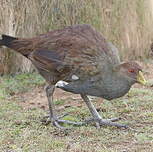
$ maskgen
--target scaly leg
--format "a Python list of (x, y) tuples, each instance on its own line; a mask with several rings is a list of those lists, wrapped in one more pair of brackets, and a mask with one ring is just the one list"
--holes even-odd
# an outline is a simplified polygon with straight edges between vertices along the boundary
[(115, 123), (114, 121), (120, 120), (118, 119), (120, 118), (106, 119), (102, 119), (102, 118), (99, 114), (94, 106), (87, 96), (83, 94), (81, 94), (82, 99), (84, 100), (87, 105), (87, 107), (88, 107), (91, 114), (92, 114), (93, 118), (89, 120), (86, 121), (89, 122), (93, 122), (93, 121), (95, 122), (97, 127), (100, 128), (100, 126), (106, 125), (109, 126), (114, 126), (120, 128), (127, 128), (127, 126), (122, 124)]
[(54, 110), (55, 110), (53, 102), (53, 95), (55, 88), (55, 86), (53, 85), (49, 85), (45, 88), (46, 92), (46, 95), (48, 100), (49, 112), (49, 118), (52, 123), (53, 121), (53, 125), (55, 125), (57, 127), (62, 129), (63, 127), (58, 124), (56, 114), (55, 116)]
[[(52, 124), (61, 129), (64, 129), (64, 127), (63, 127), (58, 123), (65, 123), (73, 125), (78, 125), (78, 126), (86, 124), (83, 122), (75, 122), (67, 120), (59, 120), (61, 119), (58, 119), (62, 117), (57, 117), (55, 114), (55, 108), (53, 102), (53, 92), (54, 94), (55, 86), (53, 85), (49, 85), (45, 88), (48, 101), (49, 109), (49, 113), (50, 111), (49, 116), (49, 121), (47, 121), (47, 123), (50, 122), (54, 123)], [(66, 115), (61, 116), (63, 117)]]

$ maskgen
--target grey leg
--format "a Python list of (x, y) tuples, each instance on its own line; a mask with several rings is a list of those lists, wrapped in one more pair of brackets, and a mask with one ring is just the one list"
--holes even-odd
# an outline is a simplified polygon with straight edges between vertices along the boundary
[(96, 123), (96, 125), (98, 128), (103, 125), (114, 126), (121, 128), (121, 127), (126, 128), (128, 127), (125, 125), (119, 124), (112, 121), (116, 121), (120, 119), (118, 118), (109, 119), (105, 120), (107, 119), (102, 119), (102, 118), (99, 114), (94, 106), (87, 96), (83, 94), (81, 94), (82, 99), (84, 100), (86, 104), (89, 109), (89, 110), (93, 117), (92, 119), (87, 120), (87, 122), (91, 122), (95, 121)]
[(90, 112), (94, 118), (101, 119), (103, 119), (101, 117), (92, 103), (86, 95), (81, 94), (82, 99), (84, 100), (88, 107)]
[[(86, 124), (83, 122), (76, 122), (65, 120), (60, 120), (61, 116), (59, 116), (58, 118), (55, 113), (55, 108), (53, 102), (53, 95), (55, 88), (55, 86), (53, 85), (49, 85), (45, 88), (48, 101), (49, 109), (49, 113), (50, 111), (49, 116), (49, 120), (47, 120), (47, 123), (44, 124), (48, 124), (48, 122), (51, 122), (57, 127), (61, 129), (65, 129), (64, 127), (60, 126), (59, 122), (60, 123), (65, 123), (73, 125), (78, 125), (78, 126)], [(62, 117), (66, 116), (64, 115), (62, 116)], [(42, 121), (44, 121), (43, 119)]]
[(49, 112), (49, 118), (52, 123), (53, 121), (53, 125), (54, 125), (59, 128), (62, 128), (58, 123), (56, 120), (57, 120), (57, 118), (54, 112), (55, 108), (54, 109), (53, 99), (53, 95), (55, 88), (55, 86), (53, 85), (49, 85), (44, 89), (46, 90), (46, 94), (48, 101), (49, 110), (50, 114)]
[(54, 111), (53, 99), (53, 95), (55, 88), (55, 86), (53, 85), (49, 85), (45, 88), (47, 99), (48, 99), (48, 103), (50, 115), (50, 119), (54, 118), (55, 117), (54, 114), (53, 109)]
[[(103, 119), (101, 117), (92, 103), (86, 95), (82, 95), (81, 93), (82, 100), (83, 99), (87, 105), (87, 107), (88, 107), (91, 114), (92, 114), (93, 118), (98, 120)], [(99, 122), (98, 124), (96, 121), (96, 127), (99, 128), (100, 128)], [(89, 122), (92, 122), (91, 118)]]

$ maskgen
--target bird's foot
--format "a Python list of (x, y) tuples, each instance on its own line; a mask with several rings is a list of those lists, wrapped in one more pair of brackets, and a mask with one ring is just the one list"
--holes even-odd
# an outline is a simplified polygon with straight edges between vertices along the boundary
[(62, 124), (66, 124), (78, 126), (81, 126), (86, 124), (86, 122), (77, 122), (68, 120), (64, 120), (60, 119), (68, 115), (67, 113), (65, 114), (61, 115), (63, 116), (59, 116), (56, 118), (52, 117), (54, 118), (50, 118), (50, 116), (46, 116), (41, 120), (43, 124), (47, 125), (51, 123), (53, 123), (54, 126), (60, 129), (68, 129), (60, 125)]
[(104, 119), (96, 118), (98, 119), (94, 118), (91, 118), (85, 121), (87, 124), (95, 122), (93, 123), (96, 123), (96, 127), (99, 128), (102, 126), (113, 126), (119, 128), (123, 128), (127, 129), (129, 127), (126, 125), (117, 123), (115, 122), (119, 120), (122, 118), (114, 118), (108, 119)]
[(81, 126), (87, 124), (84, 122), (78, 122), (67, 120), (63, 120), (57, 119), (59, 120), (55, 120), (59, 123), (63, 123), (77, 126)]
[(109, 120), (104, 120), (102, 119), (98, 121), (99, 125), (102, 126), (114, 126), (114, 127), (127, 129), (128, 127), (128, 126), (124, 124), (120, 124)]
[[(50, 116), (51, 115), (47, 115), (45, 116), (41, 119), (41, 122), (46, 125), (49, 125), (47, 124), (51, 123), (52, 119)], [(62, 118), (68, 115), (68, 113), (66, 113), (60, 116), (56, 116), (58, 117), (54, 119), (58, 119), (57, 120)]]
[(55, 118), (50, 118), (50, 116), (46, 116), (41, 120), (43, 124), (47, 125), (51, 123), (53, 123), (54, 126), (60, 129), (68, 129), (64, 127), (60, 124), (67, 124), (77, 126), (81, 126), (93, 123), (95, 123), (97, 128), (99, 128), (103, 126), (113, 126), (119, 128), (123, 128), (127, 129), (128, 127), (127, 125), (116, 123), (116, 121), (118, 121), (122, 118), (116, 118), (106, 119), (94, 118), (90, 118), (82, 122), (77, 122), (68, 120), (64, 120), (60, 119), (68, 115), (67, 113), (65, 114), (64, 114)]
[(81, 126), (86, 124), (83, 122), (78, 122), (67, 120), (66, 120), (55, 119), (51, 121), (55, 127), (56, 127), (63, 130), (68, 129), (68, 128), (62, 126), (61, 124), (69, 124), (70, 125)]

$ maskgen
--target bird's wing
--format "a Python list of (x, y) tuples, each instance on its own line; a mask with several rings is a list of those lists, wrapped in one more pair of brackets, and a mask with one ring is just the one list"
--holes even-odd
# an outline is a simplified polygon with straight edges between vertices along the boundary
[(93, 75), (95, 75), (99, 73), (98, 64), (93, 57), (90, 58), (89, 54), (85, 54), (83, 53), (80, 55), (75, 56), (71, 56), (63, 52), (57, 53), (56, 51), (46, 50), (37, 50), (31, 53), (29, 57), (33, 64), (40, 69), (50, 72), (60, 73), (58, 74), (61, 75), (61, 79), (69, 79), (69, 82), (71, 78), (72, 80), (72, 76), (75, 75), (80, 79), (84, 79)]
[(47, 35), (42, 35), (40, 38), (42, 42), (40, 44), (46, 46), (44, 47), (37, 47), (37, 49), (30, 54), (30, 58), (36, 66), (38, 65), (42, 68), (46, 70), (51, 71), (55, 70), (55, 71), (60, 73), (64, 73), (66, 77), (69, 77), (69, 75), (76, 75), (81, 79), (95, 75), (99, 73), (103, 73), (108, 68), (108, 64), (112, 66), (119, 63), (119, 59), (118, 54), (116, 50), (118, 50), (110, 43), (108, 43), (102, 35), (89, 25), (79, 25), (75, 26), (72, 26), (62, 30), (52, 32)]

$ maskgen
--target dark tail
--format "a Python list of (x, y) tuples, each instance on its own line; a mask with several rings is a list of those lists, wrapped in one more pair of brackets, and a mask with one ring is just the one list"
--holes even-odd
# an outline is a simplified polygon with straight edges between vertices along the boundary
[(10, 47), (12, 42), (17, 39), (17, 38), (6, 35), (2, 35), (2, 39), (0, 41), (0, 46), (4, 45), (5, 46)]

